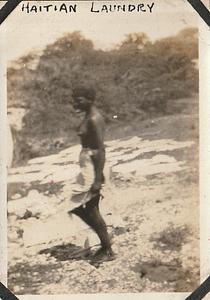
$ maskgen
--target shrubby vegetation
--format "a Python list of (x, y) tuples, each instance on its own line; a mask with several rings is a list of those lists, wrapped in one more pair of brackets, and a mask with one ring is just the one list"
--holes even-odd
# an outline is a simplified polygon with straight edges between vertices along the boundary
[[(182, 31), (175, 36), (162, 39), (152, 43), (144, 33), (130, 33), (116, 49), (109, 51), (95, 50), (92, 42), (86, 39), (78, 32), (68, 34), (59, 39), (53, 44), (47, 46), (41, 55), (32, 53), (20, 58), (16, 63), (16, 67), (8, 68), (8, 105), (15, 107), (24, 107), (28, 110), (24, 118), (24, 126), (22, 130), (16, 137), (16, 162), (49, 152), (49, 144), (62, 137), (65, 145), (75, 141), (75, 127), (77, 120), (71, 104), (71, 94), (73, 86), (79, 83), (89, 84), (95, 87), (97, 92), (97, 105), (103, 114), (109, 127), (114, 122), (118, 122), (122, 125), (135, 119), (141, 120), (153, 116), (176, 113), (172, 107), (172, 102), (183, 97), (188, 97), (198, 90), (198, 72), (193, 63), (198, 58), (197, 29), (189, 28)], [(118, 115), (117, 120), (112, 117)]]

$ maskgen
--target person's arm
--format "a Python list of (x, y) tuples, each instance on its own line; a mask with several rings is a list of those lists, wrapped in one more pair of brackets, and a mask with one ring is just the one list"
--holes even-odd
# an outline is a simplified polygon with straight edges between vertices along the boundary
[(97, 192), (100, 190), (101, 186), (104, 181), (104, 177), (103, 172), (105, 161), (104, 137), (104, 135), (103, 130), (104, 132), (103, 124), (101, 120), (96, 118), (92, 118), (89, 122), (89, 129), (91, 134), (91, 138), (94, 145), (94, 150), (92, 150), (92, 154), (91, 156), (93, 163), (95, 176), (94, 181), (91, 187), (91, 191), (93, 192)]

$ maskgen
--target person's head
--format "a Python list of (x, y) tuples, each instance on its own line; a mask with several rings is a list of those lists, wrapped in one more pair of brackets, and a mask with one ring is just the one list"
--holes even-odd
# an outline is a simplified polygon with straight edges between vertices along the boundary
[(92, 87), (78, 86), (80, 87), (75, 87), (73, 90), (72, 96), (73, 100), (73, 105), (74, 109), (82, 111), (88, 111), (93, 104), (94, 103), (96, 94), (94, 89)]

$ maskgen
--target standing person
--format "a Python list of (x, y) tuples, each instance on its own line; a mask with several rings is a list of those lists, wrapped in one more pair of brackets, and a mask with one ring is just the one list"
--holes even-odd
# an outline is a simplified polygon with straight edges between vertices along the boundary
[(94, 105), (95, 96), (95, 92), (94, 88), (81, 86), (74, 89), (73, 92), (73, 106), (76, 111), (84, 112), (84, 118), (78, 129), (78, 134), (80, 138), (82, 147), (79, 161), (81, 170), (80, 177), (78, 177), (80, 183), (74, 191), (70, 201), (77, 205), (68, 213), (73, 213), (79, 217), (95, 231), (99, 238), (101, 243), (101, 248), (96, 252), (95, 257), (104, 260), (110, 260), (114, 259), (114, 255), (111, 246), (110, 240), (105, 222), (100, 213), (99, 209), (100, 191), (105, 180), (103, 172), (105, 161), (105, 153), (104, 138), (105, 126), (103, 118)]

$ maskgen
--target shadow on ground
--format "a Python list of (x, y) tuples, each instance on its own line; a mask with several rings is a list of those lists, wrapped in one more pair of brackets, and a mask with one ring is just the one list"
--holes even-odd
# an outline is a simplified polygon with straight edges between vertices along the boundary
[(60, 261), (75, 260), (85, 260), (90, 259), (92, 254), (90, 250), (90, 248), (85, 249), (85, 248), (75, 245), (71, 243), (67, 243), (69, 244), (65, 244), (53, 246), (49, 248), (44, 249), (39, 252), (39, 254), (49, 254), (49, 255), (54, 257), (58, 260)]

